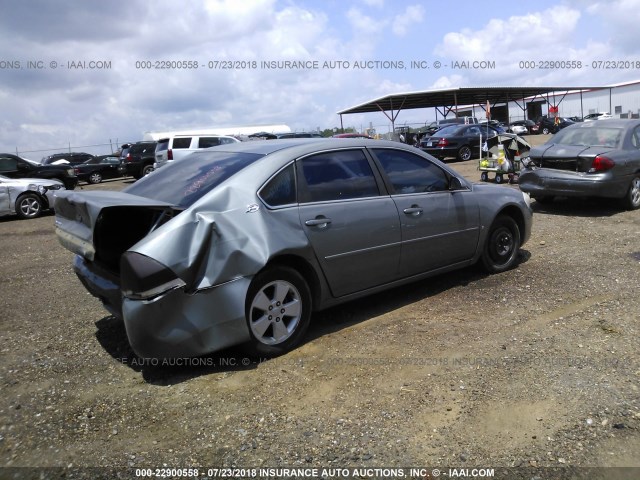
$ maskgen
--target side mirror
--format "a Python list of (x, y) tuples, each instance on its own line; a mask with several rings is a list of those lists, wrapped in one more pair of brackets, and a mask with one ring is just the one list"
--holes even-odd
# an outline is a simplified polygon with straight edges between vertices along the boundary
[(452, 191), (467, 189), (463, 185), (461, 181), (458, 177), (452, 176), (449, 181), (449, 190)]

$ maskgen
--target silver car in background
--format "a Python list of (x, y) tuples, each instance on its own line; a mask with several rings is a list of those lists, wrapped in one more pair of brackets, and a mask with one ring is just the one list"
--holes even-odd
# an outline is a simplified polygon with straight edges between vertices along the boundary
[(597, 197), (619, 199), (626, 209), (640, 209), (640, 120), (624, 119), (610, 119), (612, 120), (577, 123), (561, 130), (542, 145), (532, 148), (529, 153), (529, 158), (522, 160), (525, 167), (520, 173), (519, 184), (522, 191), (527, 192), (539, 202), (552, 201), (556, 196), (565, 197)]
[(480, 262), (490, 272), (502, 272), (516, 265), (519, 249), (530, 237), (532, 218), (527, 195), (508, 187), (469, 183), (448, 166), (413, 147), (393, 142), (359, 139), (311, 139), (236, 143), (192, 154), (188, 159), (166, 166), (122, 191), (63, 192), (56, 198), (56, 228), (61, 243), (75, 254), (74, 269), (86, 288), (114, 314), (123, 318), (130, 344), (139, 357), (154, 358), (196, 356), (238, 344), (247, 344), (255, 354), (273, 356), (289, 351), (303, 340), (312, 312), (399, 285)]
[(21, 219), (37, 218), (43, 211), (47, 210), (53, 206), (54, 192), (64, 189), (63, 183), (57, 180), (51, 179), (29, 178), (10, 178), (0, 175), (0, 215), (15, 214)]

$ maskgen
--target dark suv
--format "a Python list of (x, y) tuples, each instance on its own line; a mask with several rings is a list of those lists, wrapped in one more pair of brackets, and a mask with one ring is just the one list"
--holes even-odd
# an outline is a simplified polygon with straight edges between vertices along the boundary
[(82, 152), (69, 152), (67, 153), (61, 153), (53, 154), (45, 157), (40, 161), (44, 165), (49, 165), (59, 160), (67, 160), (70, 164), (75, 165), (82, 163), (95, 158), (94, 155)]
[(76, 186), (78, 182), (74, 169), (69, 165), (43, 165), (20, 157), (12, 154), (0, 153), (0, 175), (12, 178), (33, 178), (56, 179), (60, 180), (64, 185), (66, 189), (73, 190)]
[(155, 155), (156, 141), (142, 141), (128, 145), (126, 153), (124, 147), (121, 156), (121, 162), (124, 167), (125, 174), (138, 179), (150, 173), (154, 170), (153, 164), (155, 160)]

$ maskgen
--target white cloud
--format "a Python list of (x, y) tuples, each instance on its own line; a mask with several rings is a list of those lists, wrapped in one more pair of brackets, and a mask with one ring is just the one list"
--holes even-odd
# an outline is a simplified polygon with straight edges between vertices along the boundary
[(353, 7), (347, 11), (346, 17), (354, 30), (356, 30), (356, 35), (378, 35), (385, 29), (388, 22), (383, 20), (382, 21), (378, 21), (367, 15), (360, 9)]
[(545, 54), (552, 58), (565, 54), (564, 48), (571, 40), (581, 15), (579, 11), (565, 6), (556, 6), (541, 12), (532, 13), (521, 16), (512, 16), (506, 19), (494, 19), (490, 21), (482, 28), (478, 30), (464, 29), (458, 32), (452, 32), (445, 35), (442, 43), (435, 48), (434, 53), (441, 56), (456, 59), (494, 59), (505, 54), (528, 58), (532, 49)]
[(406, 8), (404, 12), (395, 16), (392, 25), (392, 31), (399, 36), (405, 36), (412, 25), (421, 23), (424, 18), (424, 8), (420, 5), (411, 5)]

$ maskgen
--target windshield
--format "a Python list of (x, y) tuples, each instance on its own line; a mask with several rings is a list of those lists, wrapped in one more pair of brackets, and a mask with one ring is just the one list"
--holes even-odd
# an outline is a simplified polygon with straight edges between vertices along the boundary
[(457, 134), (458, 130), (462, 129), (460, 125), (450, 125), (440, 128), (436, 133), (439, 135), (452, 135)]
[(39, 166), (41, 165), (40, 163), (30, 159), (23, 157), (19, 157), (21, 158), (25, 161), (35, 166)]
[(553, 143), (561, 145), (588, 146), (604, 146), (614, 148), (618, 147), (622, 138), (623, 128), (615, 128), (603, 126), (589, 128), (578, 128), (564, 129), (557, 133), (553, 139)]
[(150, 175), (145, 177), (123, 191), (136, 195), (169, 203), (176, 206), (187, 208), (207, 193), (239, 171), (264, 156), (260, 154), (250, 153), (216, 152), (208, 151), (195, 153), (155, 171)]

